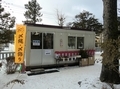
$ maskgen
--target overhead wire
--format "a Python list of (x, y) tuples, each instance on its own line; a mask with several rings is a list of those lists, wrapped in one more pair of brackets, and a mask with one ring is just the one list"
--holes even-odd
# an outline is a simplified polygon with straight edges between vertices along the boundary
[[(2, 1), (3, 6), (5, 6), (5, 7), (8, 11), (9, 12), (12, 14), (19, 14), (24, 16), (25, 10), (25, 8), (23, 6), (12, 3), (9, 3), (5, 1)], [(41, 13), (44, 15), (40, 18), (51, 19), (53, 20), (54, 19), (58, 20), (55, 18), (57, 18), (57, 14), (54, 14), (50, 12), (48, 12), (41, 10)], [(66, 22), (70, 22), (73, 21), (73, 17), (69, 16), (66, 16)]]
[[(8, 7), (14, 6), (12, 7), (17, 7), (18, 8), (14, 8), (14, 10), (17, 10), (17, 12), (19, 7), (19, 10), (22, 12), (26, 11), (24, 10), (26, 9), (22, 6), (11, 3), (9, 3), (5, 1), (1, 2), (7, 5), (10, 5)], [(40, 11), (47, 15), (53, 15), (51, 16), (56, 15), (50, 12), (47, 12), (42, 10)], [(74, 17), (68, 16), (66, 17), (68, 18), (72, 18)], [(11, 7), (11, 9), (12, 9), (12, 8)]]

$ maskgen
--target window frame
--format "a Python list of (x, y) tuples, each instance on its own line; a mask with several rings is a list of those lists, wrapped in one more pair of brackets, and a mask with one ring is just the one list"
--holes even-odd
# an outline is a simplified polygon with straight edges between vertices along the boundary
[[(31, 41), (30, 39), (31, 43), (31, 49), (42, 49), (42, 44), (43, 46), (42, 41), (42, 32), (32, 32), (30, 33), (31, 35)], [(33, 43), (33, 41), (34, 41), (34, 42)]]
[[(43, 49), (54, 49), (54, 33), (51, 33), (48, 32), (44, 33), (43, 34)], [(44, 36), (45, 38), (45, 34), (48, 34), (46, 35), (51, 34), (52, 35), (52, 39), (51, 37), (52, 41), (49, 42), (51, 42), (51, 46), (53, 46), (49, 48), (44, 46), (48, 45), (48, 43), (44, 44), (45, 43)], [(49, 40), (47, 39), (46, 39), (47, 41)], [(49, 37), (48, 36), (48, 38), (49, 38)]]
[[(76, 37), (77, 36), (68, 36), (68, 40), (68, 44), (67, 45), (68, 49), (76, 49)], [(73, 37), (75, 40), (74, 39), (74, 44), (70, 43), (69, 44), (69, 40), (70, 38), (69, 37), (71, 37), (72, 38)], [(70, 46), (69, 47), (69, 45), (70, 45)], [(72, 46), (71, 47), (71, 45), (72, 45)]]
[[(77, 49), (84, 49), (84, 41), (84, 37), (79, 37), (75, 38), (77, 39)], [(81, 41), (83, 41), (81, 44), (82, 44), (82, 47), (79, 48), (78, 43), (78, 38), (81, 38)]]

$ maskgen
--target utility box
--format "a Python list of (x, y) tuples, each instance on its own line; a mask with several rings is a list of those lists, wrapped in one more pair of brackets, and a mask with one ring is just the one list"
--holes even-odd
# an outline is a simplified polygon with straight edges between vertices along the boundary
[(88, 58), (82, 58), (79, 62), (79, 66), (88, 66), (89, 65), (88, 60)]
[(95, 62), (94, 57), (89, 57), (88, 60), (89, 65), (94, 65)]

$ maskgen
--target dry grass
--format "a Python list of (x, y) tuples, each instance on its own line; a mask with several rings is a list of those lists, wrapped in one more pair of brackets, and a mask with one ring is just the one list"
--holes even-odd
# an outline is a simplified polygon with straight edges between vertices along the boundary
[(6, 84), (6, 86), (7, 86), (12, 83), (19, 83), (23, 85), (24, 83), (25, 85), (24, 80), (15, 79), (11, 81)]
[(7, 63), (6, 66), (7, 68), (6, 73), (8, 74), (12, 74), (16, 72), (16, 67), (17, 69), (18, 64), (14, 63), (15, 57), (13, 56), (6, 58)]

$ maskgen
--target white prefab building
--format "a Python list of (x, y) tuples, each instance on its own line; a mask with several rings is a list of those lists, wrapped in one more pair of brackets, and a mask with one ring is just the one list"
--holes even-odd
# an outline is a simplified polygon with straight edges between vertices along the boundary
[[(71, 28), (56, 26), (47, 25), (33, 24), (26, 24), (26, 36), (25, 53), (25, 64), (27, 68), (38, 67), (54, 65), (56, 65), (55, 54), (58, 53), (59, 55), (66, 56), (71, 56), (76, 55), (78, 54), (80, 49), (93, 50), (95, 49), (95, 32), (85, 29), (79, 29)], [(65, 63), (69, 63), (67, 64), (74, 63), (76, 62), (71, 60), (67, 61), (60, 62), (62, 63), (60, 64)]]

